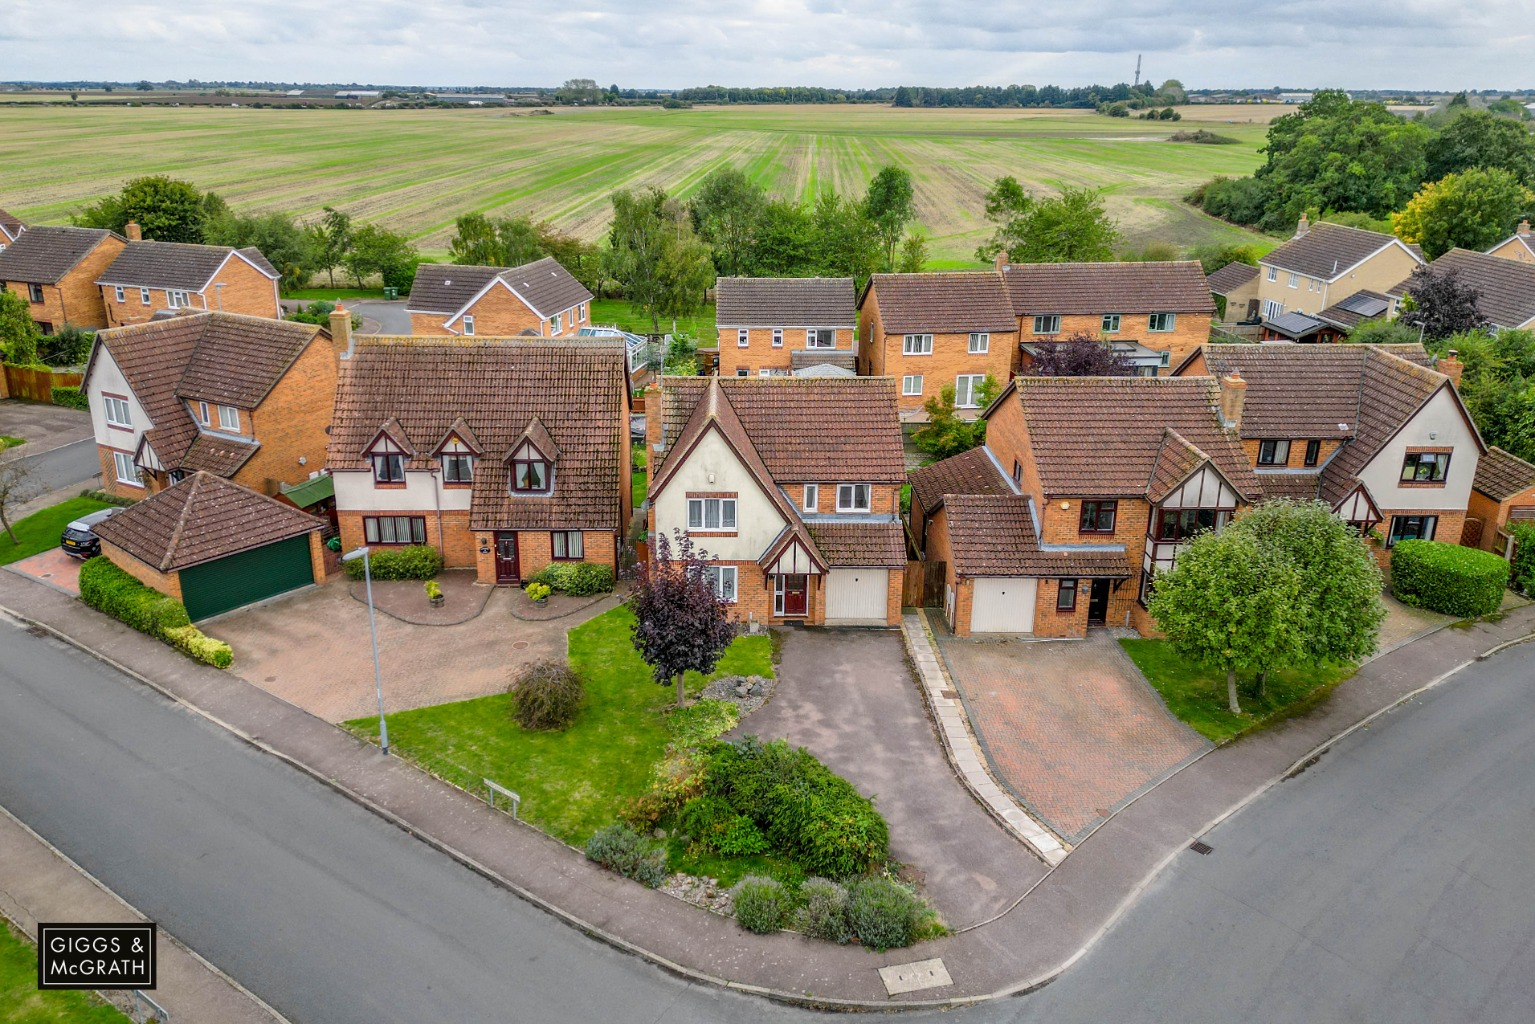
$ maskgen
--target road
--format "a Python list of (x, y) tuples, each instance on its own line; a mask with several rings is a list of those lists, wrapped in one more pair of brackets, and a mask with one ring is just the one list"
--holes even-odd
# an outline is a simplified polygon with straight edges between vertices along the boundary
[(49, 493), (76, 486), (82, 489), (92, 485), (95, 478), (101, 471), (97, 448), (93, 438), (87, 438), (35, 455), (28, 455), (19, 460), (29, 467), (30, 474), (29, 485), (38, 488), (40, 493)]
[[(809, 1020), (809, 1013), (687, 983), (578, 935), (318, 784), (77, 651), (0, 621), (0, 802), (129, 901), (300, 1024), (438, 1020), (727, 1022)], [(1528, 712), (1535, 645), (1508, 652), (1357, 735), (1211, 833), (1209, 857), (1185, 852), (1116, 928), (1064, 978), (1032, 995), (944, 1015), (949, 1021), (1128, 1022), (1527, 1021), (1535, 993), (1535, 720)]]

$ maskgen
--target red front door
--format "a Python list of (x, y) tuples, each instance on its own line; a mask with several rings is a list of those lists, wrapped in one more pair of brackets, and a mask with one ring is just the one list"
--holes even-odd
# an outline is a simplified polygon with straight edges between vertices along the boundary
[(516, 583), (520, 580), (518, 560), (517, 534), (513, 532), (501, 532), (496, 534), (495, 545), (496, 579), (498, 583)]
[(779, 614), (787, 617), (806, 616), (808, 608), (808, 577), (803, 574), (790, 574), (777, 577), (781, 587), (781, 601)]

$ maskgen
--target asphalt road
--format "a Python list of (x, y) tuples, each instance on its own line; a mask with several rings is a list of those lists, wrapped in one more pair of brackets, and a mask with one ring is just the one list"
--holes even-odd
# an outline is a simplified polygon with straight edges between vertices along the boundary
[(35, 455), (26, 456), (18, 460), (30, 467), (29, 485), (43, 494), (78, 485), (84, 490), (101, 471), (96, 444), (93, 438), (87, 438)]
[[(321, 786), (71, 648), (0, 622), (0, 802), (128, 900), (298, 1023), (441, 1021), (804, 1021), (815, 1015), (686, 983), (580, 936)], [(1319, 763), (1209, 834), (1212, 855), (1182, 854), (1131, 913), (1065, 978), (1030, 996), (943, 1015), (945, 1020), (1071, 1022), (1523, 1022), (1535, 996), (1535, 719), (1528, 712), (1535, 662), (1534, 644), (1501, 656), (1342, 744)]]

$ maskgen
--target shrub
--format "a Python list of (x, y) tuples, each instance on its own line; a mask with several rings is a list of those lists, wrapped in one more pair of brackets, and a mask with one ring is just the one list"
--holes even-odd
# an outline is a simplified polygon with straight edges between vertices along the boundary
[(587, 843), (585, 853), (588, 858), (608, 869), (654, 889), (662, 884), (669, 873), (666, 847), (659, 842), (642, 836), (626, 824), (616, 823), (598, 830)]
[[(414, 545), (396, 549), (378, 550), (370, 553), (369, 558), (372, 579), (382, 581), (415, 579), (424, 580), (436, 576), (443, 569), (443, 558), (436, 549), (425, 545)], [(364, 566), (362, 558), (345, 563), (348, 577), (355, 580), (364, 578)]]
[(173, 627), (165, 630), (164, 637), (171, 645), (194, 659), (221, 669), (228, 668), (232, 663), (232, 650), (226, 642), (205, 635), (196, 626), (188, 625), (181, 627)]
[(694, 841), (718, 851), (725, 856), (744, 856), (766, 852), (769, 848), (767, 840), (749, 817), (741, 814), (725, 799), (711, 795), (701, 795), (693, 798), (683, 805), (677, 819), (681, 830)]
[(80, 596), (85, 603), (139, 631), (160, 639), (166, 638), (166, 630), (191, 625), (183, 603), (145, 585), (103, 556), (98, 556), (83, 563), (79, 575)]
[(514, 717), (525, 730), (563, 730), (571, 724), (578, 713), (584, 694), (581, 678), (564, 662), (547, 658), (525, 666), (517, 675), (509, 689)]
[(429, 600), (435, 600), (442, 596), (441, 586), (434, 578), (423, 583), (426, 596)]
[(739, 722), (739, 708), (732, 702), (713, 699), (701, 699), (690, 705), (673, 711), (668, 716), (667, 723), (672, 735), (672, 743), (684, 747), (693, 747), (714, 739), (733, 728)]
[(1490, 614), (1500, 606), (1509, 577), (1509, 563), (1492, 553), (1436, 541), (1406, 540), (1395, 545), (1392, 555), (1391, 572), (1393, 593), (1406, 604), (1464, 618)]
[(742, 815), (733, 819), (715, 844), (717, 850), (723, 855), (729, 857), (749, 856), (769, 852), (770, 846), (767, 839), (749, 817)]
[(532, 601), (536, 602), (540, 602), (548, 599), (552, 592), (550, 587), (546, 584), (538, 582), (530, 582), (525, 589), (526, 596)]
[(1535, 595), (1535, 524), (1527, 523), (1510, 523), (1507, 528), (1516, 543), (1511, 566), (1511, 575), (1514, 586), (1526, 596)]
[(811, 877), (802, 884), (800, 894), (804, 904), (796, 917), (796, 928), (811, 937), (842, 944), (847, 943), (851, 937), (847, 914), (848, 908), (848, 892), (843, 886), (823, 878)]
[(54, 334), (41, 339), (38, 347), (40, 360), (51, 367), (69, 367), (80, 366), (86, 362), (95, 339), (94, 333), (72, 325), (65, 325)]
[(912, 892), (892, 880), (882, 877), (857, 879), (849, 886), (847, 896), (847, 919), (849, 927), (863, 945), (878, 951), (910, 945), (928, 909)]
[(79, 387), (63, 386), (50, 388), (50, 397), (51, 403), (57, 406), (85, 411), (89, 410), (88, 396), (81, 391)]
[(614, 585), (614, 575), (611, 567), (594, 563), (581, 562), (577, 563), (551, 563), (528, 579), (530, 583), (538, 583), (548, 586), (555, 591), (573, 596), (586, 596), (612, 590)]
[(736, 920), (747, 930), (761, 934), (775, 932), (781, 928), (789, 908), (789, 900), (781, 884), (774, 878), (757, 875), (748, 875), (740, 880), (731, 891)]

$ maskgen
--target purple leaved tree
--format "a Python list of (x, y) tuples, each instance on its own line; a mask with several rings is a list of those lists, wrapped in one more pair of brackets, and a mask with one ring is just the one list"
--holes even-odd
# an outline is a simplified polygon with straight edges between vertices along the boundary
[(691, 671), (710, 674), (736, 634), (728, 612), (728, 604), (718, 596), (706, 551), (695, 549), (690, 538), (675, 530), (673, 542), (658, 533), (652, 559), (638, 565), (628, 605), (636, 620), (631, 631), (634, 648), (651, 669), (656, 684), (675, 683), (678, 707), (685, 703), (684, 673)]
[(1034, 343), (1033, 362), (1022, 372), (1027, 376), (1131, 376), (1133, 367), (1127, 359), (1115, 352), (1110, 344), (1086, 333), (1076, 333), (1060, 341)]

